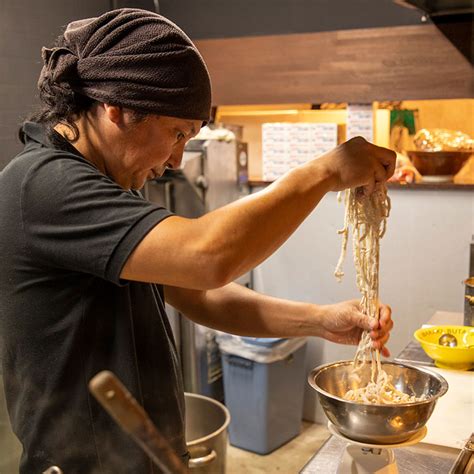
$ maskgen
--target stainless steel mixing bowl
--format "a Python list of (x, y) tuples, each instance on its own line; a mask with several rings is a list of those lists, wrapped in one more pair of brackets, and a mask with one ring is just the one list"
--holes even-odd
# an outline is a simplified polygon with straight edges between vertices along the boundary
[(437, 401), (448, 389), (448, 385), (445, 379), (436, 373), (426, 369), (390, 362), (381, 363), (383, 368), (391, 378), (391, 383), (400, 391), (419, 397), (423, 395), (427, 395), (428, 400), (411, 403), (392, 405), (362, 404), (342, 399), (347, 390), (365, 386), (370, 379), (370, 364), (363, 368), (360, 374), (360, 381), (350, 377), (352, 370), (352, 361), (341, 361), (322, 365), (312, 370), (308, 377), (308, 382), (317, 392), (322, 406), (327, 417), (343, 435), (353, 440), (375, 444), (393, 444), (405, 441), (422, 429), (431, 415)]

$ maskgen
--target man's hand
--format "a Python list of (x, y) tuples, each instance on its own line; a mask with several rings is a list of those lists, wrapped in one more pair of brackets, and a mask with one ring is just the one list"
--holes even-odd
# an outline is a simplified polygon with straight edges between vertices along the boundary
[(391, 356), (385, 345), (388, 341), (393, 324), (391, 317), (391, 307), (381, 304), (379, 310), (379, 320), (378, 322), (363, 314), (360, 307), (358, 300), (351, 300), (335, 304), (321, 307), (323, 315), (320, 322), (321, 326), (321, 337), (333, 342), (344, 344), (358, 344), (363, 330), (370, 330), (370, 335), (373, 341), (373, 347), (380, 350), (382, 355), (386, 357)]
[(339, 191), (347, 188), (358, 187), (362, 187), (365, 193), (369, 195), (379, 186), (390, 178), (394, 174), (396, 159), (396, 153), (386, 148), (377, 146), (370, 143), (361, 137), (356, 137), (341, 144), (337, 147), (313, 161), (316, 166), (322, 166), (331, 178), (333, 191)]

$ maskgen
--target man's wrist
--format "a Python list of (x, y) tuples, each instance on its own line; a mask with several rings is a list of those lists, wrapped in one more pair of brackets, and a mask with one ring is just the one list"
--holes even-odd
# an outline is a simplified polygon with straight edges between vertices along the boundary
[(310, 316), (311, 326), (310, 331), (310, 335), (316, 337), (322, 337), (324, 330), (323, 322), (326, 312), (326, 305), (310, 304), (308, 309)]
[(339, 179), (337, 174), (331, 165), (332, 157), (332, 151), (331, 151), (315, 159), (308, 163), (311, 168), (311, 173), (313, 177), (318, 176), (320, 185), (322, 185), (326, 188), (326, 192), (332, 191), (338, 188)]

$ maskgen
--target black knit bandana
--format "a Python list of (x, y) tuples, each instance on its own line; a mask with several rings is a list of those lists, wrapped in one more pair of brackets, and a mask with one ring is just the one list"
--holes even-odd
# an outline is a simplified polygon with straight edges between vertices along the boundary
[(136, 9), (118, 9), (104, 14), (96, 18), (76, 21), (69, 24), (64, 34), (63, 46), (42, 50), (44, 65), (38, 83), (40, 90), (46, 78), (57, 83), (66, 83), (74, 91), (101, 102), (118, 105), (142, 112), (194, 120), (209, 121), (211, 105), (211, 87), (209, 74), (203, 59), (195, 46), (185, 33), (169, 20), (153, 12)]

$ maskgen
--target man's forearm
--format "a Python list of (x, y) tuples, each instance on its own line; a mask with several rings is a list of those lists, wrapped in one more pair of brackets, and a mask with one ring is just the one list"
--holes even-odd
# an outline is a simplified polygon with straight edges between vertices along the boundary
[(249, 335), (257, 337), (285, 337), (320, 336), (319, 324), (322, 314), (321, 307), (313, 304), (290, 301), (263, 295), (236, 284), (232, 283), (219, 289), (203, 291), (166, 287), (165, 292), (166, 300), (184, 314), (197, 323), (226, 332), (241, 335)]
[(384, 346), (388, 340), (389, 332), (393, 325), (390, 307), (381, 304), (379, 322), (362, 313), (358, 299), (350, 300), (328, 305), (319, 305), (290, 301), (266, 296), (233, 283), (219, 289), (203, 291), (189, 290), (173, 287), (165, 287), (165, 300), (197, 323), (230, 333), (258, 337), (284, 337), (317, 336), (336, 343), (345, 344), (358, 344), (363, 330), (369, 331), (375, 348), (382, 350), (383, 355), (388, 356), (389, 352)]

